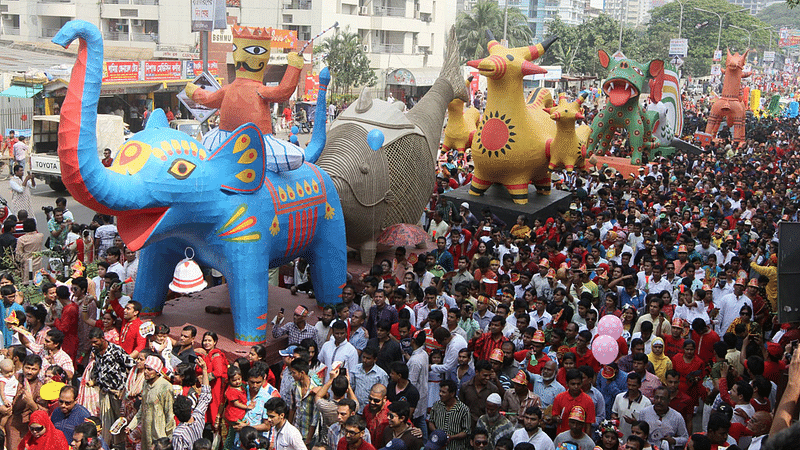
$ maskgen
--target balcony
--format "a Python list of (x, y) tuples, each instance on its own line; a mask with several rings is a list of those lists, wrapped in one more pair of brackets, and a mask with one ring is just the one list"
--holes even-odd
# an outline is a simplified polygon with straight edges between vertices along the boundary
[(130, 40), (138, 42), (158, 42), (158, 37), (157, 33), (144, 33), (130, 32)]
[(405, 7), (396, 7), (380, 6), (376, 5), (373, 9), (373, 16), (384, 16), (401, 17), (405, 17)]
[(58, 33), (59, 29), (47, 28), (43, 28), (42, 31), (42, 38), (51, 38), (55, 36)]
[(404, 44), (372, 44), (372, 53), (383, 53), (400, 54), (404, 53)]
[(104, 39), (112, 41), (128, 41), (128, 33), (126, 32), (111, 31), (107, 31), (103, 33)]
[(288, 1), (284, 3), (284, 8), (287, 9), (312, 10), (312, 0), (291, 0), (293, 1)]

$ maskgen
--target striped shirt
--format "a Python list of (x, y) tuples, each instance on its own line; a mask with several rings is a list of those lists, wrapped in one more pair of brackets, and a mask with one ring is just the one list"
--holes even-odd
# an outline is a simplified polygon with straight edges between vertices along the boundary
[(192, 413), (194, 419), (191, 423), (187, 422), (182, 422), (175, 427), (172, 437), (172, 445), (174, 450), (188, 450), (192, 448), (194, 442), (201, 438), (205, 422), (205, 417), (206, 411), (211, 401), (211, 395), (210, 386), (203, 384), (196, 405)]
[[(448, 410), (444, 403), (439, 399), (433, 406), (430, 415), (430, 422), (438, 429), (445, 431), (448, 436), (454, 435), (464, 432), (470, 435), (471, 429), (471, 420), (469, 408), (465, 404), (460, 401), (456, 401), (455, 405)], [(448, 440), (446, 450), (467, 450), (469, 442), (468, 438), (457, 440)]]
[(289, 338), (288, 345), (299, 345), (302, 340), (308, 338), (316, 340), (317, 334), (317, 329), (307, 323), (306, 324), (303, 330), (300, 330), (294, 322), (290, 322), (281, 326), (273, 326), (272, 337), (276, 339), (288, 334)]

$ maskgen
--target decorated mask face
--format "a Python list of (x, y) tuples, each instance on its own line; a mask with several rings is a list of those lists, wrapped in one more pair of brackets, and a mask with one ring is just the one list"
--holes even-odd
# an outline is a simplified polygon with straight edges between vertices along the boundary
[(271, 29), (236, 26), (233, 29), (233, 59), (235, 64), (236, 74), (236, 78), (245, 78), (261, 82), (263, 78), (266, 67), (270, 57)]
[(659, 60), (653, 60), (648, 65), (640, 64), (635, 61), (627, 59), (623, 59), (618, 61), (612, 61), (609, 55), (603, 50), (598, 51), (601, 64), (605, 69), (611, 67), (609, 75), (603, 85), (603, 90), (608, 96), (611, 103), (615, 106), (622, 106), (632, 99), (637, 98), (644, 88), (648, 79), (659, 75), (663, 69), (663, 61)]

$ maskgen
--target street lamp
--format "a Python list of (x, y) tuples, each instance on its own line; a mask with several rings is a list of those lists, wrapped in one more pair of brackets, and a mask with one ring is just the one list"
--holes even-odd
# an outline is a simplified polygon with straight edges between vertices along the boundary
[(703, 12), (709, 13), (717, 16), (719, 20), (718, 37), (716, 48), (716, 50), (719, 50), (721, 35), (722, 20), (723, 16), (733, 13), (737, 13), (746, 11), (750, 8), (742, 8), (738, 10), (729, 11), (720, 15), (719, 13), (701, 8), (696, 7), (693, 9)]
[(751, 31), (741, 27), (731, 24), (730, 26), (733, 28), (741, 30), (747, 33), (748, 37), (747, 49), (751, 48), (750, 47), (751, 39)]
[(682, 29), (682, 24), (684, 8), (683, 4), (681, 0), (677, 0), (680, 6), (679, 31), (678, 38), (679, 39), (681, 39)]

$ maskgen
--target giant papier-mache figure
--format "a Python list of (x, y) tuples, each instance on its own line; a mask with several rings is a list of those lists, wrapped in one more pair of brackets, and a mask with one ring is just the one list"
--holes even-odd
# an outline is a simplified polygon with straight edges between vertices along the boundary
[[(301, 255), (313, 265), (312, 280), (318, 302), (328, 304), (340, 303), (339, 293), (346, 280), (345, 232), (339, 196), (328, 174), (312, 163), (319, 156), (325, 140), (325, 126), (315, 127), (305, 161), (297, 169), (275, 173), (267, 168), (276, 155), (267, 150), (271, 140), (264, 140), (264, 132), (269, 130), (269, 122), (250, 113), (266, 108), (259, 96), (276, 91), (263, 90), (250, 78), (238, 78), (233, 89), (222, 89), (223, 123), (232, 128), (217, 147), (208, 148), (187, 134), (171, 129), (162, 110), (153, 111), (145, 129), (132, 136), (120, 149), (110, 168), (103, 167), (96, 153), (96, 122), (103, 63), (103, 42), (99, 30), (87, 21), (69, 21), (52, 40), (65, 48), (76, 38), (81, 42), (61, 114), (58, 151), (64, 183), (77, 201), (98, 212), (117, 216), (120, 236), (132, 250), (142, 249), (134, 299), (143, 305), (143, 313), (158, 313), (162, 309), (175, 265), (184, 258), (186, 247), (192, 247), (200, 264), (218, 269), (227, 279), (234, 325), (234, 339), (241, 344), (264, 342), (268, 313), (268, 268), (286, 264)], [(330, 77), (326, 69), (321, 72), (316, 122), (325, 124), (325, 93)], [(261, 57), (259, 62), (248, 57), (238, 60), (253, 69), (267, 64), (261, 49), (251, 48), (264, 40), (254, 40), (241, 50)], [(257, 120), (256, 124), (231, 121), (225, 115), (232, 101), (239, 120)], [(257, 72), (245, 70), (247, 77)]]
[[(542, 56), (556, 38), (550, 38), (539, 44), (527, 47), (505, 48), (488, 33), (490, 40), (487, 46), (490, 55), (484, 59), (469, 61), (468, 65), (477, 69), (480, 74), (487, 77), (487, 104), (477, 131), (472, 142), (472, 156), (475, 167), (469, 193), (480, 197), (493, 183), (502, 184), (516, 204), (528, 203), (528, 185), (532, 180), (538, 194), (549, 194), (551, 189), (550, 161), (559, 167), (571, 166), (581, 168), (585, 162), (580, 147), (565, 145), (551, 146), (560, 151), (551, 154), (549, 150), (557, 133), (556, 123), (544, 108), (553, 102), (536, 101), (529, 107), (523, 95), (523, 76), (547, 72), (532, 62)], [(576, 129), (579, 141), (589, 133)]]
[(743, 54), (736, 53), (732, 55), (728, 49), (726, 61), (723, 70), (724, 78), (722, 94), (713, 104), (709, 115), (705, 132), (715, 138), (724, 117), (729, 127), (733, 127), (733, 140), (738, 143), (745, 140), (745, 112), (746, 108), (742, 100), (741, 79), (751, 74), (742, 72), (746, 61), (747, 51)]
[(215, 148), (225, 141), (237, 127), (245, 123), (254, 123), (264, 136), (268, 154), (267, 161), (267, 168), (276, 172), (296, 169), (303, 164), (303, 151), (295, 145), (273, 137), (270, 103), (287, 101), (296, 89), (304, 62), (302, 57), (293, 51), (287, 55), (288, 65), (282, 80), (277, 87), (268, 87), (262, 84), (270, 55), (271, 29), (237, 26), (233, 26), (233, 59), (235, 64), (236, 78), (233, 82), (212, 93), (201, 89), (192, 83), (187, 84), (186, 93), (194, 101), (208, 107), (220, 109), (220, 122), (218, 128), (204, 136), (203, 143), (207, 148)]
[[(592, 124), (592, 132), (587, 143), (587, 154), (598, 153), (602, 154), (609, 146), (617, 129), (627, 129), (630, 145), (632, 149), (631, 160), (633, 164), (641, 164), (643, 152), (658, 148), (659, 142), (652, 133), (654, 125), (639, 103), (639, 98), (649, 79), (656, 78), (664, 72), (664, 61), (655, 59), (648, 64), (641, 64), (633, 60), (622, 58), (615, 63), (602, 87), (603, 91), (608, 97), (608, 103), (596, 116)], [(611, 59), (605, 51), (599, 50), (600, 63), (605, 69), (611, 65)]]

